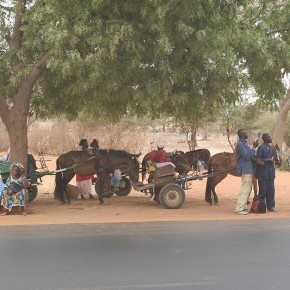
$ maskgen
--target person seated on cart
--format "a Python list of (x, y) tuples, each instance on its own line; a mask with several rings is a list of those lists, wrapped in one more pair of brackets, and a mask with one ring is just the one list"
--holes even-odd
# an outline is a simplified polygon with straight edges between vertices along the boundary
[(161, 141), (160, 140), (157, 144), (157, 150), (154, 150), (146, 154), (144, 158), (146, 161), (151, 160), (158, 164), (158, 163), (162, 163), (169, 162), (171, 161), (169, 157), (168, 158), (167, 153), (164, 149), (164, 143)]
[(161, 168), (166, 166), (169, 165), (173, 167), (174, 168), (176, 167), (171, 161), (169, 157), (168, 158), (167, 153), (164, 149), (164, 143), (161, 141), (160, 140), (157, 144), (157, 150), (154, 150), (146, 154), (143, 160), (146, 162), (147, 162), (150, 160), (154, 162), (157, 168)]
[[(154, 150), (146, 154), (143, 159), (142, 164), (142, 183), (144, 182), (146, 173), (145, 172), (147, 166), (148, 168), (148, 172), (154, 172), (157, 168), (161, 168), (165, 167), (169, 165), (171, 167), (171, 171), (176, 167), (171, 161), (169, 157), (168, 158), (167, 153), (164, 149), (164, 143), (160, 140), (157, 144), (157, 150)], [(152, 162), (149, 161), (154, 161), (152, 165)]]
[(29, 182), (25, 176), (21, 174), (21, 170), (25, 168), (20, 162), (14, 162), (11, 167), (11, 174), (6, 181), (4, 188), (1, 194), (1, 203), (3, 210), (0, 216), (4, 216), (11, 212), (13, 207), (20, 206), (21, 208), (22, 215), (26, 215), (25, 206), (25, 202), (27, 191), (26, 187), (29, 186)]

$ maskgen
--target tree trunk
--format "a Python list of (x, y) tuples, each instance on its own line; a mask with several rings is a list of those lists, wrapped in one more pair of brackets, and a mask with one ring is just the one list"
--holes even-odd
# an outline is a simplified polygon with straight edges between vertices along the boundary
[(190, 145), (190, 151), (192, 150), (196, 150), (195, 149), (197, 146), (197, 141), (196, 137), (198, 128), (198, 125), (196, 124), (192, 124), (191, 127), (191, 137), (190, 142), (191, 140)]
[(27, 163), (28, 145), (27, 126), (27, 122), (29, 110), (29, 106), (31, 95), (31, 86), (26, 85), (26, 80), (20, 84), (19, 88), (13, 97), (14, 102), (10, 109), (4, 99), (0, 97), (0, 103), (2, 106), (0, 109), (1, 118), (6, 127), (9, 136), (10, 144), (10, 161), (11, 163), (15, 161), (21, 162), (26, 168)]
[(27, 117), (25, 113), (18, 110), (19, 113), (16, 118), (14, 111), (10, 111), (8, 115), (8, 120), (5, 120), (5, 122), (9, 137), (10, 141), (10, 151), (11, 157), (10, 162), (12, 163), (16, 161), (20, 162), (27, 168), (28, 141), (27, 134)]
[(271, 142), (275, 145), (276, 143), (282, 150), (283, 137), (285, 126), (287, 119), (288, 112), (290, 109), (290, 89), (288, 89), (286, 96), (279, 102), (280, 112), (279, 112), (275, 127), (273, 138), (273, 142)]

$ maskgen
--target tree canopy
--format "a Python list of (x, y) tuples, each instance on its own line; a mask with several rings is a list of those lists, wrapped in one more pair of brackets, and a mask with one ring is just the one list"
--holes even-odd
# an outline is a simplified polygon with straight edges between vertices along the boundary
[[(262, 1), (180, 0), (166, 0), (162, 1), (146, 0), (84, 0), (80, 2), (67, 0), (13, 0), (0, 2), (0, 115), (7, 128), (10, 139), (12, 155), (22, 160), (27, 149), (27, 132), (26, 121), (29, 114), (35, 114), (39, 117), (50, 117), (58, 115), (65, 115), (70, 119), (76, 118), (81, 111), (114, 121), (130, 112), (139, 115), (149, 114), (155, 118), (163, 114), (187, 119), (200, 118), (204, 112), (211, 114), (225, 104), (233, 104), (239, 100), (242, 91), (249, 87), (253, 87), (261, 100), (272, 105), (284, 94), (283, 77), (289, 70), (289, 1), (266, 0)], [(23, 139), (22, 147), (18, 144)]]

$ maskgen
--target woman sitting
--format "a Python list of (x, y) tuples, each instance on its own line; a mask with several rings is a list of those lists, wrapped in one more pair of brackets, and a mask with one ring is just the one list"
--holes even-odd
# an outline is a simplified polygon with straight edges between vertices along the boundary
[(12, 208), (16, 206), (21, 206), (21, 213), (26, 216), (25, 205), (25, 201), (27, 190), (26, 188), (29, 184), (27, 178), (20, 173), (24, 171), (24, 166), (18, 162), (15, 162), (11, 167), (11, 174), (6, 181), (4, 185), (4, 189), (1, 194), (1, 204), (3, 208), (3, 211), (0, 216), (4, 216), (11, 212)]

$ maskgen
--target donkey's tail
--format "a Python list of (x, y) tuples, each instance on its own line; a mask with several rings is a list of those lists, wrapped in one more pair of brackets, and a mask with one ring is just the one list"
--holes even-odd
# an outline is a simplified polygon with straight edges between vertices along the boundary
[(141, 170), (142, 174), (142, 183), (144, 181), (147, 169), (145, 156), (142, 161), (142, 165), (140, 166), (142, 166)]
[[(54, 198), (57, 199), (61, 201), (63, 201), (63, 183), (62, 173), (61, 172), (57, 172), (55, 176), (55, 183)], [(59, 157), (56, 161), (56, 170), (60, 170), (61, 168), (59, 164)]]

